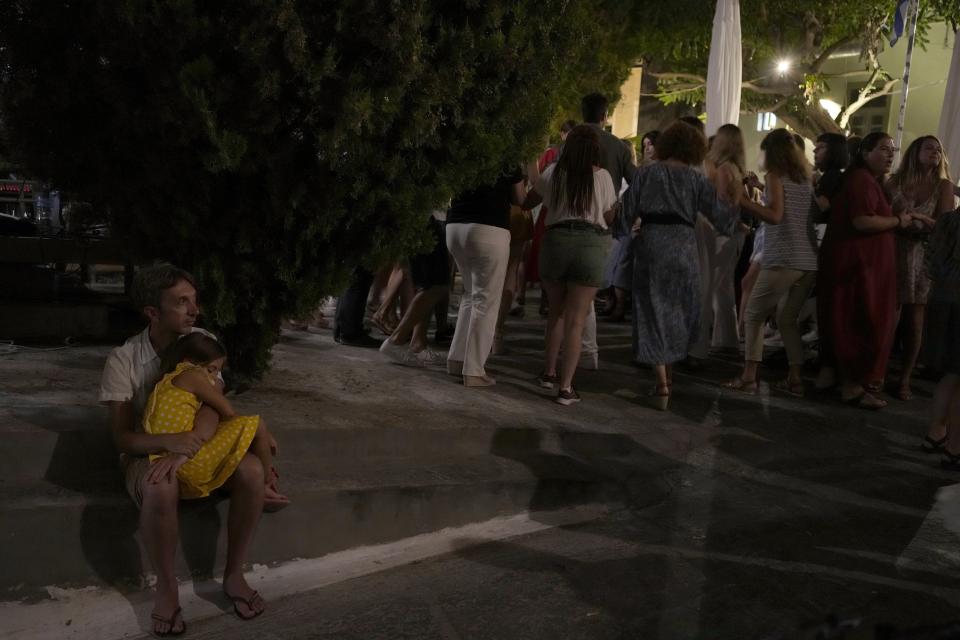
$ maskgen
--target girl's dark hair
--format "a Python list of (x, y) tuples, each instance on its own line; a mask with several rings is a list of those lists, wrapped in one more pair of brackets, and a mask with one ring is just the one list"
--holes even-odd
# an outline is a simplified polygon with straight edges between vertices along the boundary
[(824, 172), (833, 171), (842, 171), (848, 166), (850, 158), (848, 148), (848, 141), (843, 135), (836, 133), (824, 133), (817, 137), (816, 142), (826, 144), (826, 159), (822, 167), (818, 167)]
[(764, 138), (761, 144), (761, 148), (765, 153), (765, 166), (766, 170), (787, 178), (796, 183), (802, 183), (810, 179), (810, 168), (803, 153), (797, 145), (794, 135), (785, 129), (781, 128), (772, 131)]
[(593, 201), (594, 195), (593, 166), (601, 165), (601, 152), (599, 136), (595, 128), (588, 125), (579, 125), (570, 132), (554, 169), (551, 182), (552, 197), (556, 207), (563, 200), (571, 215), (584, 218)]
[(571, 119), (563, 122), (560, 127), (560, 133), (568, 133), (576, 127), (578, 123)]
[(850, 167), (854, 159), (859, 155), (859, 151), (862, 140), (860, 136), (853, 135), (847, 138), (847, 145), (849, 161), (848, 168)]
[(864, 152), (872, 152), (884, 139), (893, 139), (887, 133), (880, 131), (875, 131), (863, 137), (858, 146), (858, 150), (850, 162), (850, 169), (866, 168), (866, 162), (863, 156)]
[(658, 137), (659, 137), (660, 133), (658, 130), (653, 130), (644, 134), (641, 139), (641, 148), (643, 143), (643, 142), (649, 139), (651, 144), (655, 145)]
[(201, 332), (194, 332), (179, 339), (166, 349), (161, 359), (161, 368), (164, 374), (172, 372), (180, 362), (187, 360), (197, 364), (205, 364), (226, 356), (226, 352), (219, 341)]

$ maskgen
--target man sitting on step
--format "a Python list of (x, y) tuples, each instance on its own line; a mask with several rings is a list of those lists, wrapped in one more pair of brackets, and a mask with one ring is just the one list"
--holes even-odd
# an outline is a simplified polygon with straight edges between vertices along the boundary
[[(188, 458), (196, 454), (203, 442), (195, 431), (164, 434), (145, 434), (142, 425), (143, 410), (151, 392), (161, 376), (159, 354), (183, 335), (202, 330), (195, 326), (199, 313), (195, 281), (189, 273), (170, 264), (160, 264), (141, 269), (133, 280), (132, 299), (150, 322), (145, 329), (112, 351), (107, 360), (102, 376), (99, 400), (107, 405), (111, 430), (121, 458), (127, 491), (140, 510), (140, 530), (145, 548), (157, 576), (157, 591), (152, 618), (156, 635), (179, 635), (186, 630), (179, 603), (178, 585), (174, 572), (175, 555), (178, 539), (178, 513), (179, 491), (177, 468)], [(264, 611), (264, 602), (245, 580), (242, 568), (262, 511), (280, 509), (290, 501), (276, 489), (276, 482), (265, 480), (263, 466), (258, 458), (248, 452), (223, 488), (230, 493), (227, 552), (222, 591), (233, 601), (236, 614), (245, 620), (259, 615)], [(196, 415), (195, 425), (219, 423), (219, 414), (211, 408), (203, 406)], [(149, 454), (181, 454), (161, 457), (150, 463)], [(271, 448), (276, 450), (276, 443), (271, 440)]]

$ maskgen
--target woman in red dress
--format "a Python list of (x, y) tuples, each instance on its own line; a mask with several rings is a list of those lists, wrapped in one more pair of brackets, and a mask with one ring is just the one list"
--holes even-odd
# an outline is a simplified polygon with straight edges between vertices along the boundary
[(909, 227), (915, 219), (931, 225), (929, 217), (914, 213), (902, 213), (895, 217), (882, 187), (882, 180), (891, 168), (894, 156), (894, 142), (886, 133), (877, 132), (867, 135), (844, 178), (844, 184), (831, 209), (831, 220), (822, 247), (822, 281), (827, 291), (823, 301), (828, 305), (825, 316), (829, 321), (836, 359), (842, 379), (841, 398), (864, 409), (881, 409), (887, 404), (879, 395), (879, 385), (885, 375), (895, 329), (897, 305), (896, 294), (895, 229)]

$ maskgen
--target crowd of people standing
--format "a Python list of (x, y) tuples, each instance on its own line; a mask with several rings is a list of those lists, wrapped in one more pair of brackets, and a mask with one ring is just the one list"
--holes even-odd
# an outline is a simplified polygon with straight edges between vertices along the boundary
[[(432, 223), (445, 214), (445, 238), (434, 248), (435, 281), (447, 287), (455, 270), (461, 273), (464, 289), (446, 367), (469, 388), (496, 384), (484, 367), (489, 354), (503, 352), (504, 321), (516, 296), (522, 300), (527, 280), (541, 282), (541, 313), (546, 316), (543, 367), (536, 381), (566, 406), (582, 400), (573, 383), (577, 369), (599, 367), (595, 308), (613, 321), (632, 320), (634, 362), (651, 368), (656, 379), (648, 397), (655, 408), (668, 409), (676, 364), (701, 368), (712, 348), (743, 355), (742, 371), (723, 385), (740, 393), (758, 392), (766, 338), (772, 330), (780, 334), (787, 360), (787, 374), (770, 385), (777, 391), (801, 398), (812, 391), (802, 374), (809, 358), (802, 327), (817, 338), (820, 371), (812, 390), (822, 393), (835, 388), (842, 400), (867, 411), (885, 408), (889, 361), (899, 335), (902, 367), (890, 395), (906, 402), (913, 398), (912, 377), (919, 363), (945, 374), (937, 395), (927, 449), (960, 455), (960, 437), (949, 447), (948, 413), (960, 411), (956, 266), (955, 187), (939, 140), (925, 135), (910, 143), (894, 172), (894, 140), (884, 132), (872, 133), (860, 139), (827, 132), (816, 139), (812, 164), (807, 161), (804, 139), (785, 129), (770, 130), (760, 145), (761, 179), (747, 169), (744, 136), (736, 125), (723, 125), (708, 140), (701, 120), (689, 116), (643, 136), (639, 150), (604, 129), (608, 103), (596, 93), (582, 99), (583, 124), (564, 122), (559, 142), (526, 167), (507, 166), (493, 182), (460, 195)], [(425, 342), (394, 332), (378, 345), (386, 357), (403, 364), (428, 364), (443, 361)], [(424, 305), (400, 305), (407, 326), (426, 326), (440, 297), (439, 292)]]

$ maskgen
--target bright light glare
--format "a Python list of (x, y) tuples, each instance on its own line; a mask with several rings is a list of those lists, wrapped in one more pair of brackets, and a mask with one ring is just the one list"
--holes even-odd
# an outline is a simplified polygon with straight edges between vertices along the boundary
[(777, 62), (777, 69), (778, 73), (783, 74), (787, 73), (790, 69), (791, 65), (789, 60), (784, 59)]
[(821, 99), (819, 102), (820, 106), (826, 111), (828, 112), (832, 119), (836, 119), (839, 115), (842, 109), (841, 105), (831, 100), (827, 99)]

